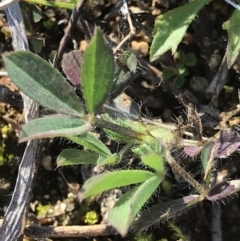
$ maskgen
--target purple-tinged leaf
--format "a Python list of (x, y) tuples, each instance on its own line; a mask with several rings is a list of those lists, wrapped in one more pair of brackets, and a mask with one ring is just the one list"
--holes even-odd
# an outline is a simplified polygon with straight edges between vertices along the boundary
[(62, 64), (62, 68), (69, 81), (76, 87), (80, 87), (81, 81), (81, 67), (83, 59), (83, 52), (79, 50), (73, 50), (63, 56)]
[(231, 181), (226, 181), (219, 184), (211, 188), (211, 189), (206, 197), (208, 200), (213, 201), (221, 200), (222, 199), (232, 195), (233, 194), (240, 191), (240, 180), (235, 180)]
[(221, 158), (225, 158), (229, 156), (235, 151), (237, 150), (240, 145), (240, 135), (236, 132), (233, 131), (229, 129), (225, 129), (227, 130), (222, 130), (219, 132), (219, 136), (217, 140), (216, 138), (216, 157)]
[(188, 156), (192, 157), (196, 157), (200, 152), (202, 148), (203, 147), (195, 146), (186, 146), (185, 148), (184, 146), (184, 151)]

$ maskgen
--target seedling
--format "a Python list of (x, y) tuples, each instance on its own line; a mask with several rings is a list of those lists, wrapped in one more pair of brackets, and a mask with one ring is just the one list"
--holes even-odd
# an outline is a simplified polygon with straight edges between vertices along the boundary
[[(129, 149), (140, 159), (144, 170), (122, 169), (97, 175), (87, 180), (81, 188), (78, 194), (80, 201), (108, 190), (126, 186), (130, 186), (128, 190), (117, 202), (108, 215), (108, 221), (122, 236), (126, 235), (133, 222), (133, 227), (142, 230), (155, 223), (163, 221), (181, 214), (184, 209), (188, 209), (205, 199), (212, 201), (220, 200), (239, 191), (240, 187), (240, 180), (227, 181), (214, 185), (210, 181), (211, 173), (217, 158), (226, 158), (240, 146), (240, 135), (229, 129), (222, 130), (209, 140), (202, 138), (200, 129), (193, 134), (198, 133), (197, 140), (184, 139), (181, 131), (188, 135), (181, 126), (173, 128), (169, 125), (159, 125), (155, 123), (139, 123), (130, 119), (113, 118), (110, 114), (100, 114), (104, 111), (103, 107), (110, 94), (118, 91), (120, 80), (125, 79), (121, 75), (122, 71), (115, 72), (116, 68), (112, 50), (108, 45), (101, 30), (96, 28), (94, 35), (82, 59), (75, 55), (81, 66), (77, 75), (79, 80), (74, 80), (82, 91), (84, 102), (76, 95), (73, 87), (68, 84), (63, 76), (47, 62), (30, 52), (20, 51), (6, 55), (4, 59), (9, 76), (21, 91), (43, 106), (60, 114), (51, 115), (31, 121), (23, 127), (20, 136), (20, 142), (43, 138), (64, 137), (85, 147), (87, 150), (65, 150), (60, 153), (57, 162), (58, 166), (82, 164), (109, 165), (113, 166), (121, 162), (125, 152)], [(174, 53), (188, 26), (202, 7), (211, 0), (196, 0), (169, 12), (159, 17), (156, 23), (154, 32), (155, 36), (150, 52), (152, 60), (171, 49)], [(196, 194), (156, 205), (141, 213), (139, 218), (135, 221), (142, 208), (160, 185), (165, 179), (167, 164), (196, 190)], [(172, 155), (172, 147), (183, 148), (194, 155), (201, 154), (202, 169), (204, 173), (202, 182), (200, 183), (181, 167)], [(95, 126), (102, 128), (111, 140), (126, 144), (119, 153), (112, 153), (104, 143), (92, 134)], [(134, 54), (125, 51), (125, 61), (129, 70), (134, 72), (136, 68), (136, 61), (127, 61), (130, 59), (134, 60)], [(178, 58), (187, 65), (189, 57), (185, 55)], [(196, 127), (189, 117), (190, 132)], [(184, 71), (178, 72), (184, 77)], [(162, 47), (157, 46), (163, 42)]]
[(90, 211), (86, 213), (85, 217), (84, 222), (89, 225), (93, 225), (97, 223), (99, 220), (98, 220), (99, 218), (97, 213), (95, 212), (97, 211)]
[(181, 51), (179, 51), (174, 54), (174, 58), (175, 66), (171, 68), (165, 68), (163, 71), (163, 77), (166, 81), (167, 80), (172, 77), (174, 77), (174, 83), (177, 88), (178, 88), (182, 87), (186, 80), (185, 76), (186, 77), (187, 77), (189, 73), (187, 69), (188, 66), (194, 66), (196, 63), (196, 58), (194, 54), (192, 53), (185, 54)]

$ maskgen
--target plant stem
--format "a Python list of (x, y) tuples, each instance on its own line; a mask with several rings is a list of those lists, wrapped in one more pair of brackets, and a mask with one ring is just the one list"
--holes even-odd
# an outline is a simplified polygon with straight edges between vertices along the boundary
[(197, 182), (194, 178), (181, 167), (172, 156), (169, 150), (167, 149), (164, 151), (166, 159), (167, 162), (176, 173), (183, 178), (191, 185), (192, 185), (199, 194), (203, 194), (204, 193), (204, 189), (201, 184)]

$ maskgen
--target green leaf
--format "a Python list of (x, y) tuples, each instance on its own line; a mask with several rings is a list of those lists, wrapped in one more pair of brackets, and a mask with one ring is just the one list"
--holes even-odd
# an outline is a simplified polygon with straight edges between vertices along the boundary
[(115, 132), (107, 129), (104, 129), (104, 130), (106, 133), (110, 138), (110, 139), (120, 143), (125, 143), (134, 142), (135, 140), (133, 138), (120, 133)]
[(141, 144), (132, 148), (133, 153), (135, 153), (135, 154), (140, 156), (149, 154), (150, 153), (154, 151), (155, 151), (156, 141), (153, 137), (152, 139), (145, 141)]
[(176, 76), (177, 72), (176, 69), (172, 69), (168, 68), (166, 69), (164, 69), (163, 72), (163, 79), (166, 80), (170, 79), (171, 77)]
[(115, 153), (110, 156), (106, 157), (101, 156), (97, 161), (97, 166), (112, 165), (113, 165), (117, 164), (120, 160), (121, 159), (119, 155), (120, 154)]
[[(128, 119), (122, 119), (118, 118), (114, 120), (109, 116), (105, 114), (106, 115), (102, 115), (103, 118), (109, 122), (129, 129), (129, 131), (133, 131), (132, 130), (139, 133), (139, 136), (144, 135), (147, 131), (146, 126), (145, 126), (140, 123), (139, 122)], [(112, 140), (123, 143), (135, 142), (136, 140), (136, 139), (130, 136), (120, 133), (116, 128), (116, 133), (115, 131), (111, 131), (105, 128), (104, 131), (110, 136)]]
[(143, 182), (152, 177), (156, 176), (154, 173), (146, 171), (140, 170), (122, 170), (120, 171), (110, 172), (98, 175), (91, 178), (86, 181), (82, 187), (79, 194), (80, 200), (82, 200), (90, 196), (95, 195), (107, 190), (120, 187)]
[(47, 21), (43, 21), (43, 25), (46, 29), (50, 30), (54, 29), (55, 26), (56, 28), (56, 23), (52, 18), (50, 19), (45, 20)]
[(174, 145), (176, 143), (177, 139), (177, 138), (174, 132), (170, 130), (173, 128), (171, 127), (173, 126), (169, 125), (169, 129), (161, 127), (155, 127), (154, 129), (150, 130), (149, 131), (152, 136), (161, 141), (159, 142), (164, 145), (170, 145), (168, 144)]
[(115, 165), (119, 163), (122, 159), (123, 157), (128, 151), (132, 146), (132, 144), (128, 144), (124, 146), (119, 152), (120, 153), (115, 153), (111, 155), (106, 157), (107, 156), (100, 156), (97, 161), (97, 165), (98, 167), (106, 165)]
[(79, 99), (75, 93), (73, 89), (66, 81), (60, 73), (60, 72), (55, 69), (47, 62), (38, 56), (30, 52), (26, 51), (18, 51), (4, 56), (6, 67), (8, 74), (11, 79), (19, 88), (22, 92), (37, 102), (41, 105), (46, 107), (49, 109), (65, 114), (77, 116), (82, 116), (84, 112), (83, 107)]
[(141, 134), (147, 133), (146, 132), (147, 129), (146, 126), (141, 123), (137, 122), (139, 121), (134, 121), (130, 119), (119, 119), (121, 118), (114, 119), (108, 115), (106, 114), (105, 114), (101, 116), (103, 117), (103, 118), (108, 121), (115, 124), (123, 127), (128, 128), (135, 131), (140, 133)]
[(187, 4), (179, 7), (164, 14), (159, 16), (156, 21), (155, 26), (153, 31), (155, 35), (150, 49), (150, 53), (151, 61), (155, 60), (157, 58), (169, 50), (172, 50), (173, 54), (176, 51), (177, 47), (182, 40), (185, 34), (188, 27), (195, 17), (198, 12), (211, 0), (196, 0), (190, 2)]
[(186, 80), (184, 76), (182, 75), (178, 75), (175, 79), (174, 83), (177, 88), (181, 88), (184, 84)]
[(175, 59), (179, 60), (177, 61), (183, 63), (185, 61), (186, 57), (185, 53), (181, 51), (177, 51), (174, 55), (174, 59)]
[(66, 166), (76, 165), (83, 164), (96, 164), (97, 160), (99, 156), (97, 153), (95, 153), (87, 151), (70, 149), (64, 149), (59, 155), (57, 159), (57, 167)]
[(135, 77), (135, 73), (137, 68), (139, 64), (139, 61), (136, 56), (130, 51), (124, 51), (122, 55), (119, 55), (119, 56), (115, 70), (115, 76), (111, 92), (109, 98), (109, 100), (115, 100), (115, 98), (123, 92), (126, 87), (130, 85)]
[(184, 65), (180, 63), (180, 64), (177, 65), (177, 67), (179, 75), (185, 76), (188, 75), (188, 71)]
[(116, 66), (115, 77), (112, 88), (111, 92), (109, 96), (109, 99), (110, 101), (113, 100), (124, 91), (124, 89), (132, 83), (133, 78), (134, 74), (129, 71), (125, 72), (118, 66)]
[(42, 10), (39, 6), (31, 4), (29, 4), (29, 7), (32, 11), (33, 22), (35, 23), (39, 22), (42, 18)]
[(197, 62), (197, 60), (195, 54), (191, 53), (188, 53), (186, 56), (184, 63), (186, 66), (195, 66)]
[(111, 154), (110, 150), (108, 149), (106, 145), (105, 145), (97, 138), (92, 134), (90, 133), (85, 133), (80, 135), (74, 136), (67, 136), (66, 138), (74, 142), (75, 143), (79, 144), (101, 155), (102, 156), (107, 157), (105, 156), (110, 156)]
[(84, 54), (82, 66), (82, 82), (83, 92), (85, 99), (88, 111), (91, 113), (96, 113), (106, 100), (111, 91), (113, 85), (115, 64), (114, 63), (114, 57), (111, 48), (107, 44), (104, 38), (102, 31), (96, 27), (94, 35), (89, 45)]
[(179, 199), (161, 203), (153, 206), (142, 212), (140, 216), (137, 221), (133, 224), (133, 228), (135, 232), (140, 232), (149, 227), (155, 224), (155, 225), (168, 220), (176, 217), (180, 215), (184, 212), (185, 212), (201, 201), (201, 197), (198, 195), (191, 195)]
[(230, 19), (230, 24), (227, 29), (228, 35), (227, 54), (227, 61), (229, 69), (232, 65), (233, 65), (237, 58), (239, 54), (240, 48), (240, 41), (239, 30), (240, 12), (239, 10), (235, 10), (232, 15)]
[[(208, 187), (209, 187), (211, 179), (211, 174), (214, 166), (215, 158), (217, 151), (217, 147), (216, 142), (207, 142), (203, 147), (201, 153), (201, 160), (204, 172), (204, 178), (205, 186)], [(222, 146), (224, 145), (220, 144), (221, 147), (224, 147)], [(226, 148), (223, 148), (223, 150), (226, 150)], [(228, 142), (226, 143), (230, 143), (232, 142)]]
[(20, 135), (20, 142), (28, 141), (33, 139), (48, 138), (71, 135), (75, 135), (89, 131), (91, 127), (91, 125), (83, 120), (84, 119), (76, 118), (72, 118), (68, 116), (60, 115), (51, 115), (53, 116), (49, 116), (33, 120), (24, 125)]
[(163, 156), (162, 154), (153, 152), (146, 155), (141, 156), (141, 159), (143, 163), (154, 169), (157, 173), (159, 175), (162, 177), (164, 177), (166, 172), (165, 169), (164, 163)]
[(135, 54), (130, 51), (125, 51), (124, 54), (126, 58), (127, 64), (126, 62), (127, 66), (131, 72), (135, 73), (137, 69), (138, 63), (139, 62)]
[(211, 153), (214, 146), (214, 143), (212, 142), (207, 142), (203, 147), (201, 153), (201, 161), (204, 172), (204, 174), (207, 170), (208, 162), (210, 158)]
[(23, 4), (22, 10), (24, 22), (25, 27), (26, 31), (32, 33), (33, 31), (32, 21), (31, 16), (31, 11), (29, 7), (29, 5), (27, 5)]
[(142, 184), (138, 187), (128, 192), (121, 197), (110, 211), (109, 214), (108, 218), (109, 224), (115, 228), (122, 236), (126, 235), (131, 224), (134, 219), (135, 219), (136, 215), (151, 196), (156, 189), (162, 181), (158, 176), (154, 176), (147, 180)]
[(45, 44), (45, 39), (32, 38), (30, 41), (33, 47), (35, 52), (38, 53), (40, 53), (41, 52), (43, 47)]

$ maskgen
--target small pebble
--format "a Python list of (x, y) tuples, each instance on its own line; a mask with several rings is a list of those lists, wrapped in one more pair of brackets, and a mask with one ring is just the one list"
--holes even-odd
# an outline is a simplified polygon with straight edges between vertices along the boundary
[(195, 77), (191, 79), (189, 84), (191, 88), (194, 92), (200, 93), (204, 93), (206, 88), (207, 88), (208, 84), (208, 82), (205, 78), (198, 76)]

